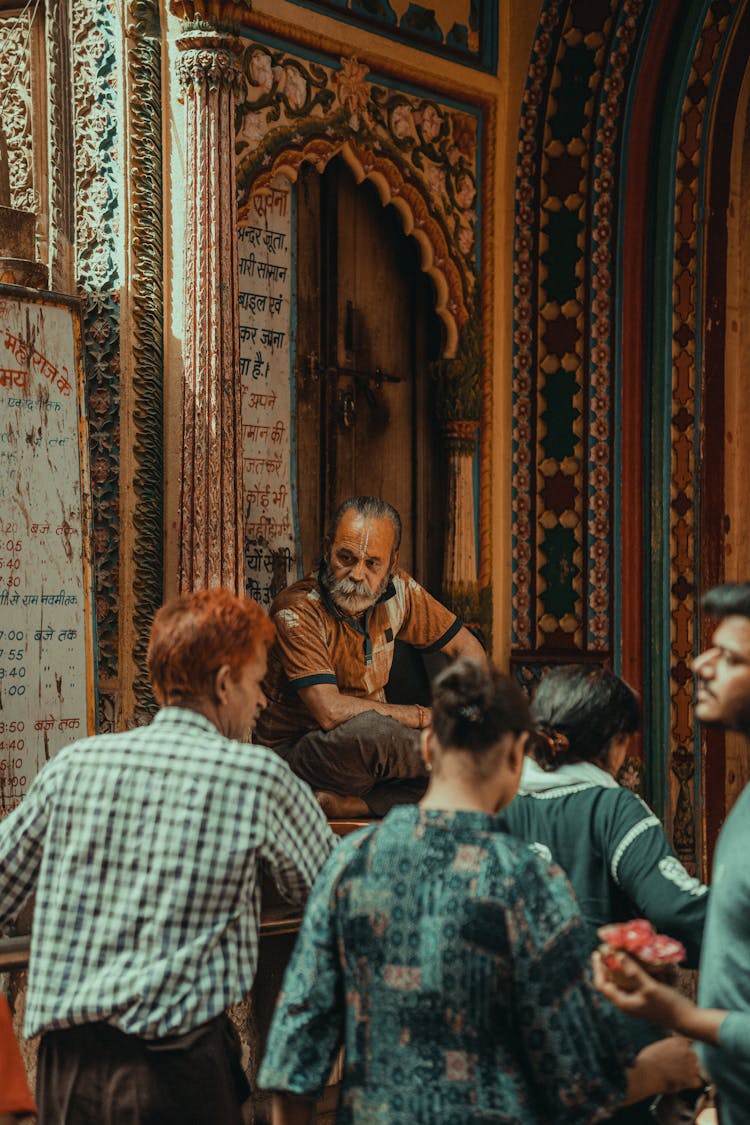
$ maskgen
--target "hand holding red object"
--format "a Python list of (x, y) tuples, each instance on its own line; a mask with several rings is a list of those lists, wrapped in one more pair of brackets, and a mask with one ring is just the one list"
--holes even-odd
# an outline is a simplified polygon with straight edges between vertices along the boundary
[(616, 952), (625, 951), (632, 957), (652, 976), (661, 981), (668, 981), (673, 974), (674, 967), (686, 959), (686, 951), (682, 943), (666, 935), (656, 933), (650, 923), (644, 919), (636, 919), (626, 922), (607, 925), (598, 929), (598, 935), (602, 942), (600, 950), (604, 964), (622, 988), (628, 989), (626, 979), (619, 973), (620, 965)]

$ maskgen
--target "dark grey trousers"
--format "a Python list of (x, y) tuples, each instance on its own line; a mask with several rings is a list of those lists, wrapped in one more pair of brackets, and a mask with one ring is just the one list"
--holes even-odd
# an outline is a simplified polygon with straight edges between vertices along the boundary
[(239, 1041), (229, 1018), (224, 1014), (184, 1036), (152, 1041), (126, 1034), (107, 1023), (93, 1023), (45, 1033), (40, 1040), (37, 1083), (38, 1125), (242, 1125), (241, 1103), (251, 1094), (241, 1065)]
[(420, 731), (408, 728), (390, 717), (369, 710), (350, 719), (328, 732), (318, 729), (309, 732), (297, 741), (284, 743), (274, 748), (287, 762), (295, 773), (314, 789), (327, 790), (342, 796), (358, 796), (364, 800), (374, 816), (381, 817), (394, 805), (417, 803), (424, 793), (428, 781), (420, 747)]

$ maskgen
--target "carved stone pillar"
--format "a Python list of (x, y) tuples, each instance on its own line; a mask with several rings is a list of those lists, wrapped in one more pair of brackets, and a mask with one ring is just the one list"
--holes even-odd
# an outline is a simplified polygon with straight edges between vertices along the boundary
[(448, 461), (449, 473), (446, 534), (443, 577), (443, 590), (452, 605), (476, 590), (477, 580), (475, 516), (473, 466), (479, 423), (474, 421), (449, 421), (444, 424), (444, 432)]
[(241, 44), (233, 37), (203, 24), (179, 38), (177, 68), (186, 107), (186, 208), (184, 322), (183, 446), (180, 499), (179, 586), (181, 592), (222, 585), (240, 594), (244, 588), (242, 483), (241, 470), (241, 393), (239, 367), (238, 284), (234, 114), (236, 95), (243, 81), (237, 64)]

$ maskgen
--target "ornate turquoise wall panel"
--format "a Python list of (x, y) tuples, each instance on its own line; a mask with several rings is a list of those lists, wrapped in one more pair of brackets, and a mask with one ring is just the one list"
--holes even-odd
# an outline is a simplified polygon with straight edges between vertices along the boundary
[(424, 5), (409, 0), (291, 0), (303, 7), (315, 10), (400, 41), (406, 45), (433, 53), (469, 66), (494, 72), (497, 67), (497, 0), (432, 0)]

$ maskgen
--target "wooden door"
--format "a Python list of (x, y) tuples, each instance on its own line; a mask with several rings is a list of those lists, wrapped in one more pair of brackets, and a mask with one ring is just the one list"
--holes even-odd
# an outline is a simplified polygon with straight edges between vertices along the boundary
[(300, 530), (305, 571), (311, 570), (330, 518), (340, 502), (355, 494), (379, 495), (398, 508), (404, 524), (400, 563), (437, 594), (442, 566), (444, 471), (441, 465), (439, 428), (433, 411), (429, 365), (440, 354), (440, 329), (429, 279), (421, 272), (417, 245), (405, 235), (395, 208), (383, 206), (376, 189), (368, 181), (358, 186), (344, 161), (332, 161), (322, 176), (307, 166), (297, 185), (297, 291), (295, 439)]

